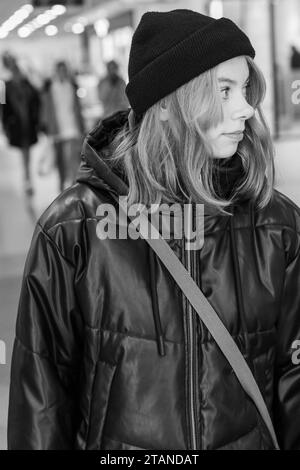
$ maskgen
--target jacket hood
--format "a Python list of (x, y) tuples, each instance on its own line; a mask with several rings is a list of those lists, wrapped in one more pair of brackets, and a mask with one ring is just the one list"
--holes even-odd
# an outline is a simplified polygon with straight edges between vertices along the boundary
[(96, 189), (105, 190), (118, 196), (122, 196), (128, 194), (128, 188), (126, 178), (120, 166), (112, 165), (110, 145), (118, 131), (128, 123), (127, 118), (129, 111), (120, 111), (105, 119), (101, 120), (97, 126), (88, 134), (84, 141), (81, 154), (81, 164), (77, 176), (77, 181), (87, 183)]
[[(124, 111), (120, 111), (103, 120), (89, 133), (84, 142), (81, 155), (82, 161), (77, 177), (77, 181), (81, 182), (85, 182), (94, 187), (102, 190), (104, 189), (118, 196), (125, 196), (128, 192), (128, 183), (124, 172), (121, 167), (112, 163), (111, 157), (112, 153), (110, 145), (115, 136), (121, 128), (128, 125), (128, 116), (130, 109)], [(215, 190), (220, 197), (228, 198), (231, 194), (234, 188), (241, 180), (245, 175), (242, 163), (240, 156), (236, 153), (232, 157), (224, 159), (216, 159), (213, 177)]]

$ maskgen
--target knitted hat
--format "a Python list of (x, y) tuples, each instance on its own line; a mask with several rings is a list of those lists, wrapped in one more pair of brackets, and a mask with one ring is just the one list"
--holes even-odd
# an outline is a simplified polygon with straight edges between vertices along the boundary
[(132, 40), (128, 68), (129, 82), (126, 87), (126, 94), (132, 109), (138, 115), (142, 114), (155, 103), (200, 74), (222, 62), (241, 55), (248, 55), (254, 58), (255, 52), (248, 37), (234, 22), (227, 18), (216, 19), (187, 9), (178, 9), (166, 12), (146, 12), (142, 17), (134, 33)]

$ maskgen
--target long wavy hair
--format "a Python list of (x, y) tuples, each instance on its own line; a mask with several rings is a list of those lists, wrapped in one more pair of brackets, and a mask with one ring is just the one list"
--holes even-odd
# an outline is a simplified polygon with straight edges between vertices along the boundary
[(171, 117), (168, 121), (160, 121), (160, 106), (163, 100), (159, 101), (146, 111), (140, 122), (130, 129), (127, 124), (117, 134), (112, 143), (113, 155), (113, 163), (121, 163), (129, 185), (128, 204), (139, 203), (146, 205), (189, 201), (201, 204), (213, 211), (225, 215), (231, 215), (225, 209), (241, 196), (256, 201), (257, 208), (262, 209), (267, 205), (272, 196), (275, 176), (274, 165), (274, 149), (270, 133), (260, 106), (265, 96), (266, 83), (262, 73), (251, 57), (245, 56), (249, 67), (250, 83), (247, 89), (247, 101), (255, 110), (254, 115), (245, 122), (244, 139), (239, 143), (237, 152), (241, 159), (244, 171), (244, 175), (235, 187), (230, 197), (225, 200), (218, 195), (214, 186), (214, 172), (219, 159), (213, 157), (212, 150), (205, 136), (205, 132), (212, 126), (217, 126), (223, 119), (222, 104), (215, 67), (199, 75), (163, 99), (169, 110)]

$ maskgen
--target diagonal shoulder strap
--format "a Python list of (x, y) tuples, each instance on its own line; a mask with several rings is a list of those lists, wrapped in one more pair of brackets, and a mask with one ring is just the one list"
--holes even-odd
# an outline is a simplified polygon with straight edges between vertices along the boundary
[[(141, 235), (154, 251), (168, 270), (190, 303), (210, 332), (230, 364), (244, 390), (254, 402), (271, 435), (275, 448), (279, 451), (279, 447), (273, 425), (268, 410), (256, 381), (248, 365), (238, 347), (230, 334), (213, 308), (178, 258), (165, 240), (161, 236), (157, 229), (149, 221), (145, 214), (140, 213), (138, 220), (131, 220)], [(124, 209), (123, 202), (119, 201), (120, 206)], [(147, 236), (151, 232), (151, 237)]]

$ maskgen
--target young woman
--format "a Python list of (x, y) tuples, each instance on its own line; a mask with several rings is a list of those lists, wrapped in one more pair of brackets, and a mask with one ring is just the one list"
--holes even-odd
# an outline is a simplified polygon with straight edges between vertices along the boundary
[(114, 113), (120, 110), (124, 110), (128, 108), (129, 104), (125, 92), (126, 84), (120, 74), (119, 69), (119, 64), (115, 60), (111, 60), (106, 64), (106, 68), (107, 72), (105, 76), (100, 79), (97, 87), (98, 95), (100, 101), (103, 108), (102, 118), (105, 118)]
[(32, 183), (31, 166), (31, 158), (32, 146), (38, 142), (38, 133), (40, 129), (40, 112), (41, 104), (40, 93), (22, 72), (14, 56), (10, 55), (9, 53), (5, 53), (2, 58), (4, 67), (10, 72), (10, 77), (5, 83), (5, 105), (2, 106), (2, 115), (3, 129), (10, 145), (19, 149), (21, 153), (24, 173), (24, 188), (25, 194), (29, 197), (33, 196), (34, 192)]
[(72, 184), (75, 180), (78, 167), (80, 163), (80, 148), (82, 144), (82, 140), (85, 133), (84, 128), (84, 120), (81, 107), (80, 100), (77, 95), (78, 86), (65, 61), (60, 61), (56, 63), (55, 72), (52, 78), (46, 81), (43, 89), (42, 100), (42, 119), (45, 132), (53, 139), (55, 151), (55, 158), (59, 176), (59, 188), (61, 191)]
[(127, 94), (132, 110), (118, 112), (99, 123), (85, 141), (77, 183), (59, 196), (38, 221), (26, 263), (20, 300), (12, 365), (8, 430), (9, 449), (273, 449), (270, 435), (253, 402), (244, 391), (219, 347), (160, 260), (141, 237), (102, 237), (99, 223), (103, 207), (118, 207), (118, 198), (127, 196), (128, 204), (192, 204), (194, 219), (196, 204), (204, 204), (204, 245), (187, 253), (184, 238), (171, 237), (167, 241), (218, 314), (243, 354), (257, 382), (271, 415), (281, 449), (300, 449), (300, 366), (294, 355), (300, 336), (300, 211), (289, 199), (274, 189), (274, 170), (272, 141), (260, 107), (265, 93), (265, 81), (254, 60), (255, 53), (247, 36), (229, 18), (214, 19), (189, 10), (175, 10), (168, 12), (148, 12), (142, 18), (133, 37), (130, 55)]

